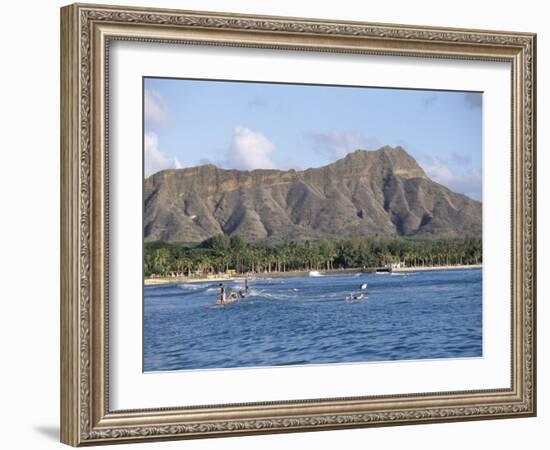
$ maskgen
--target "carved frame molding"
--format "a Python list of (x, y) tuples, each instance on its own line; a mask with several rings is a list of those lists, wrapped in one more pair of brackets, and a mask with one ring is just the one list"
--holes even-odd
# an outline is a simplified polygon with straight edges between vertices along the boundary
[[(61, 106), (62, 262), (61, 335), (61, 440), (73, 446), (134, 441), (317, 430), (337, 428), (528, 416), (536, 414), (536, 329), (535, 290), (536, 282), (535, 139), (536, 38), (535, 34), (392, 25), (291, 18), (85, 5), (76, 4), (62, 8), (61, 13)], [(109, 44), (114, 40), (231, 46), (304, 51), (344, 52), (438, 58), (509, 61), (512, 67), (512, 249), (512, 384), (511, 389), (311, 400), (132, 411), (110, 411), (108, 391), (108, 133), (108, 78)]]

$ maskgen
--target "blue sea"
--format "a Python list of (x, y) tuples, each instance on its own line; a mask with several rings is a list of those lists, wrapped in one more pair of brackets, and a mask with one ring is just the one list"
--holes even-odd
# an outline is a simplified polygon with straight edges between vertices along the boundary
[[(251, 281), (249, 295), (238, 302), (223, 306), (217, 305), (219, 291), (218, 282), (151, 286), (144, 287), (144, 371), (152, 371), (342, 363), (397, 360), (478, 357), (482, 355), (482, 269), (421, 271), (405, 273), (329, 275), (316, 277), (260, 278)], [(225, 282), (228, 290), (238, 291), (244, 289), (244, 281)], [(345, 299), (352, 291), (355, 295), (365, 292), (366, 299), (350, 301)], [(364, 282), (369, 286), (363, 292), (359, 289)]]

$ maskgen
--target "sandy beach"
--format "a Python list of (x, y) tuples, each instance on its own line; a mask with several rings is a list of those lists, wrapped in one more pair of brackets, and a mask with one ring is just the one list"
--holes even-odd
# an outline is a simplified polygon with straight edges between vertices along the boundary
[(214, 282), (220, 282), (240, 280), (243, 280), (247, 277), (241, 276), (214, 276), (210, 277), (191, 277), (178, 277), (156, 278), (144, 278), (144, 286), (156, 285), (171, 284), (191, 283)]
[(453, 265), (431, 266), (422, 266), (408, 267), (396, 268), (391, 271), (396, 272), (405, 272), (409, 271), (412, 272), (420, 271), (437, 270), (446, 270), (473, 269), (477, 269), (482, 268), (482, 264), (473, 264), (469, 265)]

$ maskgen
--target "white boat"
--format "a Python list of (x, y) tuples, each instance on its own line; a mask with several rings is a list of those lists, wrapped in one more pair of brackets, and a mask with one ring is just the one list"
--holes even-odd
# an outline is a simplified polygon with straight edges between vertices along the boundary
[(318, 271), (310, 271), (309, 274), (310, 277), (317, 277), (324, 276)]

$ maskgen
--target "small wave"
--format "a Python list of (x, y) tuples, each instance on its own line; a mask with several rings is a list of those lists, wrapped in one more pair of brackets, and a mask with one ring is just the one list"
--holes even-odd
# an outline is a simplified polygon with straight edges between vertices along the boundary
[(185, 290), (193, 290), (193, 291), (202, 289), (207, 288), (212, 285), (208, 284), (200, 283), (185, 283), (183, 284), (177, 284), (178, 288)]
[(262, 289), (255, 289), (251, 288), (246, 294), (243, 288), (241, 291), (232, 291), (234, 292), (238, 294), (238, 293), (242, 291), (245, 295), (245, 297), (240, 300), (245, 300), (251, 298), (255, 298), (262, 297), (266, 294), (263, 293), (266, 292)]
[(296, 296), (295, 295), (291, 295), (279, 293), (271, 293), (263, 292), (262, 291), (261, 296), (267, 299), (279, 300), (292, 299), (296, 298)]

